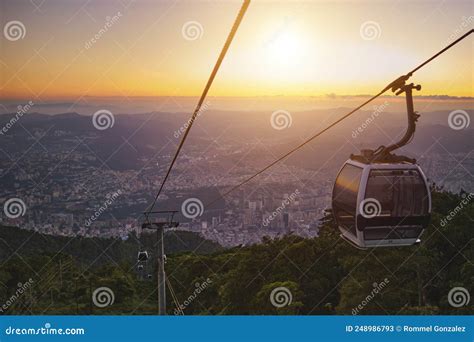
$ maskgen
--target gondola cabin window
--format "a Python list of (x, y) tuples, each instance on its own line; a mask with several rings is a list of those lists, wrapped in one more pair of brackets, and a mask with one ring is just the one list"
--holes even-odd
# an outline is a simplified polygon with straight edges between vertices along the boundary
[(429, 198), (423, 178), (417, 170), (371, 170), (370, 173), (364, 198), (376, 198), (380, 203), (381, 211), (379, 216), (401, 217), (414, 216), (423, 216), (428, 214), (429, 206)]
[(339, 226), (349, 231), (356, 236), (355, 218), (357, 210), (357, 200), (360, 182), (363, 169), (347, 163), (341, 170), (335, 182), (333, 194), (333, 205), (335, 218)]

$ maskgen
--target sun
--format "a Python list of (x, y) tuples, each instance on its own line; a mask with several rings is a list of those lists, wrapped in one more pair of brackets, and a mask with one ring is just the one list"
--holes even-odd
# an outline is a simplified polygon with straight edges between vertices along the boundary
[(267, 47), (266, 52), (268, 60), (271, 64), (275, 64), (281, 66), (289, 66), (297, 64), (303, 55), (304, 53), (305, 47), (300, 36), (294, 31), (288, 31), (279, 32), (274, 35), (267, 43)]
[(312, 45), (312, 41), (307, 39), (302, 30), (295, 25), (290, 27), (287, 25), (276, 30), (267, 32), (258, 60), (260, 65), (259, 74), (264, 79), (269, 82), (277, 82), (281, 87), (284, 83), (287, 85), (291, 83), (300, 84), (308, 79), (309, 71), (314, 69), (315, 61), (311, 56), (315, 54)]

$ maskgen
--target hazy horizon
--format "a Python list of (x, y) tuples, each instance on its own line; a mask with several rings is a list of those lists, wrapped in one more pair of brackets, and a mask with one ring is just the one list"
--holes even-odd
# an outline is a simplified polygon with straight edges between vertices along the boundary
[[(0, 101), (0, 114), (9, 114), (17, 112), (19, 106), (24, 106), (32, 101), (28, 113), (39, 113), (52, 115), (73, 112), (83, 115), (92, 115), (99, 110), (108, 110), (115, 114), (134, 114), (154, 112), (162, 112), (191, 113), (198, 101), (198, 97), (191, 96), (187, 97), (135, 97), (131, 98), (115, 97), (88, 97), (78, 101), (69, 98), (60, 100), (36, 102), (28, 99)], [(353, 109), (370, 97), (366, 95), (354, 96), (327, 95), (310, 97), (268, 96), (240, 97), (219, 97), (211, 96), (207, 98), (204, 104), (206, 111), (233, 112), (272, 112), (276, 110), (283, 110), (294, 112), (340, 108)], [(459, 109), (468, 110), (474, 109), (474, 97), (455, 97), (440, 95), (438, 96), (415, 96), (415, 109), (421, 112), (443, 110), (447, 111)], [(372, 111), (375, 106), (380, 105), (386, 102), (390, 104), (384, 111), (391, 112), (405, 111), (405, 97), (383, 96), (361, 110)]]

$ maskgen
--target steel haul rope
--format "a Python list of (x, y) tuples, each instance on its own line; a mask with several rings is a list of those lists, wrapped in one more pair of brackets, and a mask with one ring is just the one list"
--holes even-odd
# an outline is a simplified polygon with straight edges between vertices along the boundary
[(148, 214), (152, 212), (155, 205), (160, 195), (169, 176), (179, 154), (189, 133), (205, 99), (209, 90), (226, 54), (247, 10), (251, 0), (244, 0), (242, 5), (229, 34), (209, 78), (189, 122), (189, 124), (182, 138), (165, 176), (155, 197), (152, 203), (147, 210)]
[(207, 208), (238, 188), (244, 185), (276, 164), (295, 152), (339, 123), (383, 94), (392, 88), (407, 80), (417, 71), (426, 65), (474, 32), (474, 28), (454, 41), (431, 57), (419, 65), (407, 74), (400, 77), (393, 81), (377, 94), (372, 97), (334, 122), (305, 141), (289, 151), (265, 167), (259, 171), (233, 187), (222, 194), (217, 198), (205, 204)]

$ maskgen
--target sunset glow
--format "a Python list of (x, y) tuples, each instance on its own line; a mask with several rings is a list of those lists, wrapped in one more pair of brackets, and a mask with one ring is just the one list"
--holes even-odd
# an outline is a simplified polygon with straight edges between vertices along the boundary
[[(2, 26), (13, 20), (20, 20), (26, 28), (25, 38), (11, 41), (2, 36), (0, 74), (1, 98), (31, 98), (44, 99), (89, 96), (192, 96), (199, 94), (225, 39), (239, 6), (239, 2), (214, 3), (210, 2), (136, 1), (127, 7), (113, 1), (102, 1), (95, 5), (76, 2), (47, 1), (38, 12), (29, 1), (8, 0), (1, 17)], [(445, 13), (432, 9), (428, 1), (408, 5), (393, 5), (391, 13), (386, 13), (387, 3), (325, 2), (261, 2), (253, 2), (210, 92), (216, 96), (259, 96), (263, 95), (316, 96), (330, 93), (341, 94), (372, 94), (387, 82), (406, 71), (473, 27), (472, 7), (469, 1), (443, 4), (451, 9)], [(465, 42), (416, 75), (425, 84), (421, 94), (444, 94), (462, 96), (473, 96), (473, 43)], [(189, 27), (190, 38), (183, 36), (186, 23)]]

